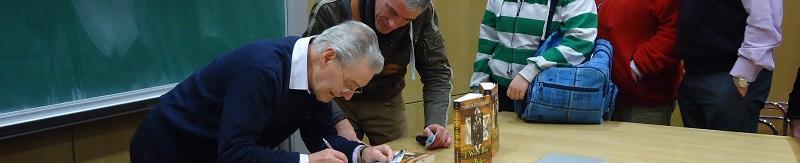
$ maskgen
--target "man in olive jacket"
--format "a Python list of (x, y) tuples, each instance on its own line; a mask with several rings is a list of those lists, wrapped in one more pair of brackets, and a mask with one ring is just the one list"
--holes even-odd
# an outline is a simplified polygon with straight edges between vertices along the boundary
[[(405, 108), (401, 93), (405, 86), (404, 79), (407, 65), (412, 64), (420, 74), (423, 85), (423, 93), (425, 117), (425, 125), (422, 129), (422, 134), (426, 136), (436, 135), (434, 142), (429, 148), (449, 147), (452, 139), (445, 128), (450, 99), (451, 83), (451, 70), (444, 51), (443, 38), (438, 26), (438, 19), (430, 0), (317, 0), (311, 12), (308, 27), (303, 36), (319, 34), (326, 29), (348, 20), (353, 20), (363, 22), (375, 30), (379, 40), (379, 45), (385, 60), (384, 69), (366, 85), (356, 92), (361, 92), (348, 101), (340, 99), (334, 100), (345, 115), (333, 116), (338, 122), (336, 126), (340, 135), (352, 140), (358, 140), (366, 134), (372, 144), (383, 144), (400, 138), (405, 135), (406, 118), (404, 112)], [(412, 80), (416, 70), (411, 70)]]

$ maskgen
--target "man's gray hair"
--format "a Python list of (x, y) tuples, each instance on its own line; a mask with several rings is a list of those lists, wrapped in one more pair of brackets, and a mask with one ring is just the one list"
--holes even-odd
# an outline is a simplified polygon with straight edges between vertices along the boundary
[(432, 0), (403, 0), (405, 1), (405, 5), (411, 9), (416, 9), (422, 12), (423, 11), (424, 11), (432, 5)]
[(322, 52), (327, 48), (331, 48), (336, 52), (336, 57), (344, 67), (348, 67), (356, 65), (362, 60), (368, 63), (372, 71), (376, 74), (380, 73), (382, 71), (384, 63), (384, 59), (379, 48), (375, 32), (369, 27), (363, 23), (352, 21), (348, 21), (327, 29), (313, 39), (312, 49), (318, 53)]

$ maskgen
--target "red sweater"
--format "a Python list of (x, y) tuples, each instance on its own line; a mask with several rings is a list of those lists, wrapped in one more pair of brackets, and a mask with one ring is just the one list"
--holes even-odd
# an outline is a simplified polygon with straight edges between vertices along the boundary
[[(599, 23), (599, 37), (609, 40), (612, 44), (614, 49), (612, 72), (612, 79), (620, 87), (619, 102), (643, 105), (660, 105), (672, 103), (677, 96), (677, 91), (682, 79), (683, 73), (682, 66), (678, 55), (673, 52), (676, 38), (676, 28), (678, 13), (678, 0), (596, 0), (599, 7), (598, 11)], [(636, 81), (630, 64), (632, 59), (641, 74), (640, 81)]]

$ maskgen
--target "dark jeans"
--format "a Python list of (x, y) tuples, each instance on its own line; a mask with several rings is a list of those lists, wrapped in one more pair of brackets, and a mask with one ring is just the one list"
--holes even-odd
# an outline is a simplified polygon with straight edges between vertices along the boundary
[(740, 95), (733, 81), (733, 77), (727, 72), (723, 72), (708, 74), (687, 74), (684, 78), (679, 91), (678, 101), (684, 126), (688, 127), (697, 128), (708, 129), (754, 133), (757, 129), (759, 114), (768, 96), (772, 78), (772, 72), (765, 69), (760, 72), (756, 80), (750, 84), (744, 97)]

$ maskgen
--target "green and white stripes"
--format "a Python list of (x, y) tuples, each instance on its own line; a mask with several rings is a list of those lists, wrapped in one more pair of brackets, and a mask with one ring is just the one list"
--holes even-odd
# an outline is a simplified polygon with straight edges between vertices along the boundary
[(555, 48), (550, 49), (540, 56), (533, 57), (539, 46), (539, 42), (543, 34), (549, 8), (549, 0), (489, 0), (486, 8), (481, 26), (476, 57), (476, 61), (473, 65), (474, 72), (470, 84), (471, 88), (482, 82), (488, 81), (490, 76), (502, 86), (508, 86), (511, 80), (518, 74), (530, 81), (542, 70), (553, 66), (562, 65), (567, 66), (582, 63), (590, 55), (597, 32), (597, 19), (596, 8), (593, 0), (560, 0), (552, 20), (551, 31), (561, 31), (564, 35), (562, 42)]

